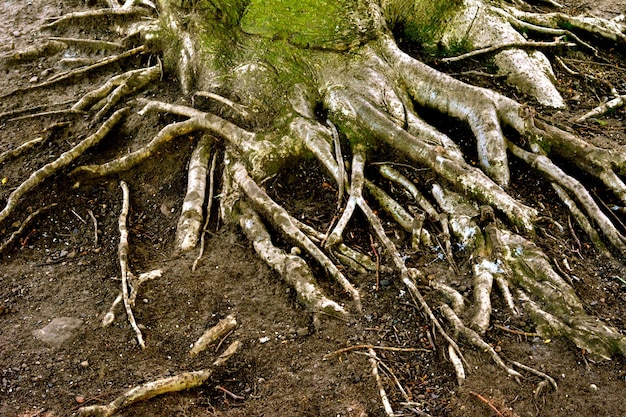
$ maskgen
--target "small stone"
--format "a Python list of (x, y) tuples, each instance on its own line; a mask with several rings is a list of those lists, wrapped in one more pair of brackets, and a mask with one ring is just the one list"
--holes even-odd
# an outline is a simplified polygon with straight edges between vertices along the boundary
[(29, 81), (30, 83), (34, 83), (38, 82), (39, 78), (40, 77), (34, 76), (30, 78)]
[(259, 339), (259, 343), (263, 344), (267, 343), (270, 339), (270, 337), (266, 336), (264, 337), (263, 337)]
[(80, 395), (76, 395), (78, 396), (75, 396), (75, 401), (80, 404), (81, 404), (85, 401), (85, 397)]
[(87, 368), (89, 367), (89, 363), (86, 359), (85, 361), (80, 362), (80, 366), (83, 368)]
[(296, 255), (296, 256), (301, 254), (301, 249), (298, 247), (294, 247), (296, 246), (292, 247), (290, 251), (291, 255)]
[(497, 347), (496, 345), (494, 349), (495, 351), (495, 352), (499, 353), (503, 350), (502, 349), (499, 345)]
[(589, 387), (591, 391), (598, 391), (599, 387), (598, 389), (597, 385), (592, 383)]
[(299, 337), (303, 337), (308, 336), (309, 332), (309, 329), (305, 327), (301, 327), (296, 330), (296, 335)]
[(46, 327), (33, 331), (33, 336), (43, 342), (55, 347), (59, 347), (66, 342), (72, 339), (77, 334), (77, 330), (81, 327), (83, 323), (81, 319), (70, 317), (61, 317), (53, 319)]
[(69, 252), (66, 250), (62, 250), (61, 252), (60, 250), (59, 257), (62, 258), (67, 256)]
[(389, 280), (384, 279), (380, 281), (380, 285), (384, 287), (390, 286), (391, 285), (391, 281)]
[(21, 36), (21, 33), (20, 32), (16, 30), (16, 32), (15, 30), (12, 34), (14, 35), (12, 36), (19, 37)]

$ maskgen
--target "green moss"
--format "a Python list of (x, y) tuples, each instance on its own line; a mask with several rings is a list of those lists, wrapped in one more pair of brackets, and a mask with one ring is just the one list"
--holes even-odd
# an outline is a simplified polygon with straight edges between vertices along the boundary
[(335, 49), (344, 50), (360, 44), (366, 37), (368, 27), (361, 27), (356, 21), (365, 21), (364, 16), (360, 16), (358, 2), (351, 0), (251, 0), (239, 24), (244, 32), (272, 39), (284, 39), (297, 46), (303, 48)]
[(390, 26), (403, 37), (409, 41), (417, 43), (427, 48), (437, 43), (446, 28), (446, 23), (454, 12), (460, 8), (463, 4), (463, 0), (398, 0), (390, 3), (386, 12)]

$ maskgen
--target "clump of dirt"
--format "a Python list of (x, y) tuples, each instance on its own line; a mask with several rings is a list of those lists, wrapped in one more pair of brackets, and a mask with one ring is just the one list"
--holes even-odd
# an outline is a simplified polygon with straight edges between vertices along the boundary
[[(59, 203), (38, 217), (2, 256), (0, 274), (0, 414), (7, 416), (72, 416), (83, 405), (109, 402), (123, 391), (147, 381), (207, 367), (232, 340), (243, 341), (243, 348), (199, 388), (159, 397), (131, 406), (119, 414), (125, 416), (165, 415), (284, 416), (385, 416), (365, 348), (334, 355), (328, 355), (346, 347), (371, 345), (414, 349), (410, 351), (377, 350), (385, 387), (398, 412), (418, 415), (417, 409), (434, 416), (485, 416), (492, 411), (474, 393), (520, 416), (555, 415), (622, 415), (622, 397), (626, 384), (626, 364), (622, 357), (606, 363), (593, 363), (581, 351), (560, 340), (546, 340), (534, 335), (531, 322), (495, 322), (486, 339), (505, 357), (537, 368), (557, 379), (559, 390), (533, 394), (540, 379), (532, 375), (518, 384), (480, 352), (464, 348), (469, 374), (462, 388), (455, 385), (454, 371), (428, 321), (393, 276), (382, 276), (378, 283), (374, 274), (350, 277), (362, 292), (364, 315), (345, 321), (323, 318), (318, 322), (298, 304), (293, 291), (260, 260), (238, 229), (212, 221), (206, 236), (206, 252), (195, 272), (190, 271), (196, 254), (177, 254), (173, 240), (186, 183), (186, 160), (197, 137), (191, 136), (169, 143), (158, 155), (133, 171), (74, 189), (64, 172), (45, 181), (23, 200), (14, 224), (0, 224), (3, 242), (29, 214), (43, 205)], [(545, 252), (561, 263), (566, 258), (576, 290), (590, 312), (621, 329), (625, 328), (626, 285), (618, 279), (623, 271), (594, 252), (581, 236), (581, 242), (547, 227), (541, 243)], [(50, 136), (37, 152), (0, 166), (0, 198), (2, 202), (27, 176), (87, 135), (88, 123), (80, 114), (62, 114), (23, 120), (0, 119), (0, 152), (43, 134)], [(163, 276), (143, 284), (134, 312), (148, 346), (141, 351), (121, 307), (111, 327), (101, 328), (101, 320), (120, 291), (117, 222), (122, 204), (118, 180), (123, 178), (131, 187), (131, 211), (129, 219), (131, 269), (137, 273), (163, 268)], [(39, 27), (46, 19), (82, 7), (82, 2), (29, 1), (0, 3), (2, 53), (30, 46), (40, 38)], [(310, 192), (302, 199), (306, 179), (314, 176), (316, 184), (325, 184), (316, 167), (296, 167), (285, 190), (266, 184), (277, 199), (301, 202), (291, 208), (298, 217), (321, 227), (330, 221), (328, 207), (335, 204), (333, 186), (305, 187)], [(110, 75), (107, 71), (3, 103), (0, 113), (44, 103), (62, 103), (104, 82)], [(165, 121), (155, 117), (132, 120), (111, 134), (114, 145), (105, 141), (89, 153), (90, 161), (109, 160), (134, 139), (148, 141)], [(1, 69), (0, 94), (37, 82), (55, 70), (51, 59), (42, 58), (26, 65)], [(562, 120), (596, 106), (595, 96), (602, 88), (585, 81), (567, 81), (562, 72), (557, 73), (573, 109), (553, 116)], [(190, 345), (207, 329), (231, 313), (240, 325), (216, 346), (196, 356), (189, 356)], [(569, 221), (540, 178), (528, 177), (517, 193), (546, 207), (562, 225)], [(626, 144), (623, 109), (604, 124), (586, 126), (586, 135), (606, 134)], [(623, 89), (623, 70), (581, 62), (576, 68)], [(416, 261), (427, 275), (447, 274), (449, 265), (424, 251)], [(180, 100), (175, 80), (169, 80), (144, 94)], [(56, 318), (76, 326), (57, 326), (57, 343), (36, 336)], [(327, 294), (349, 306), (350, 300), (331, 283), (321, 282)], [(356, 233), (352, 240), (365, 252), (372, 254), (367, 235)]]

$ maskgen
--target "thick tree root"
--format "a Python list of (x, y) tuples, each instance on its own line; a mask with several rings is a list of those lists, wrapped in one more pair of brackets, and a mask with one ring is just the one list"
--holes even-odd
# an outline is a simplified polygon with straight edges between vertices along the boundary
[(211, 137), (203, 134), (189, 160), (187, 191), (183, 204), (181, 214), (177, 225), (176, 240), (178, 246), (185, 251), (195, 248), (198, 242), (203, 224), (204, 215), (203, 210), (205, 198), (206, 183), (211, 146), (215, 140)]
[(300, 302), (312, 312), (320, 312), (331, 316), (348, 317), (347, 313), (340, 305), (324, 296), (317, 284), (312, 271), (300, 257), (295, 255), (286, 253), (272, 244), (270, 236), (258, 215), (243, 203), (240, 208), (242, 213), (239, 221), (242, 229), (253, 245), (256, 252), (268, 265), (278, 272), (285, 282), (294, 288)]
[(79, 408), (79, 414), (84, 417), (108, 417), (114, 415), (122, 409), (137, 402), (149, 399), (162, 394), (181, 391), (194, 388), (202, 385), (213, 373), (213, 369), (203, 369), (198, 371), (186, 372), (170, 377), (161, 379), (143, 384), (135, 387), (122, 394), (107, 405), (98, 405), (83, 407)]
[(0, 213), (0, 223), (9, 216), (17, 205), (20, 198), (33, 188), (52, 175), (61, 169), (67, 166), (87, 150), (100, 142), (122, 119), (124, 115), (128, 112), (128, 108), (123, 108), (113, 113), (99, 128), (96, 132), (85, 139), (68, 151), (64, 153), (56, 160), (47, 164), (35, 172), (11, 193), (4, 208)]

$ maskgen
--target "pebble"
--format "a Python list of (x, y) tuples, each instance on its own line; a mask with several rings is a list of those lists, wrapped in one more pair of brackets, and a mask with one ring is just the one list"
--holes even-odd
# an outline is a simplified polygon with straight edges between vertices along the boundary
[(33, 336), (43, 342), (54, 347), (59, 347), (66, 342), (72, 339), (77, 334), (77, 330), (82, 326), (83, 321), (78, 318), (70, 317), (59, 317), (53, 319), (48, 325), (40, 329), (33, 331)]
[(21, 32), (20, 32), (16, 30), (16, 32), (15, 30), (12, 34), (14, 35), (12, 36), (19, 37), (21, 36)]
[(85, 368), (89, 367), (89, 363), (86, 359), (85, 361), (80, 362), (80, 366), (84, 368)]
[(38, 76), (34, 76), (29, 79), (30, 84), (31, 83), (35, 83), (38, 82), (39, 78)]
[(598, 391), (598, 389), (597, 385), (592, 383), (589, 387), (591, 391)]

